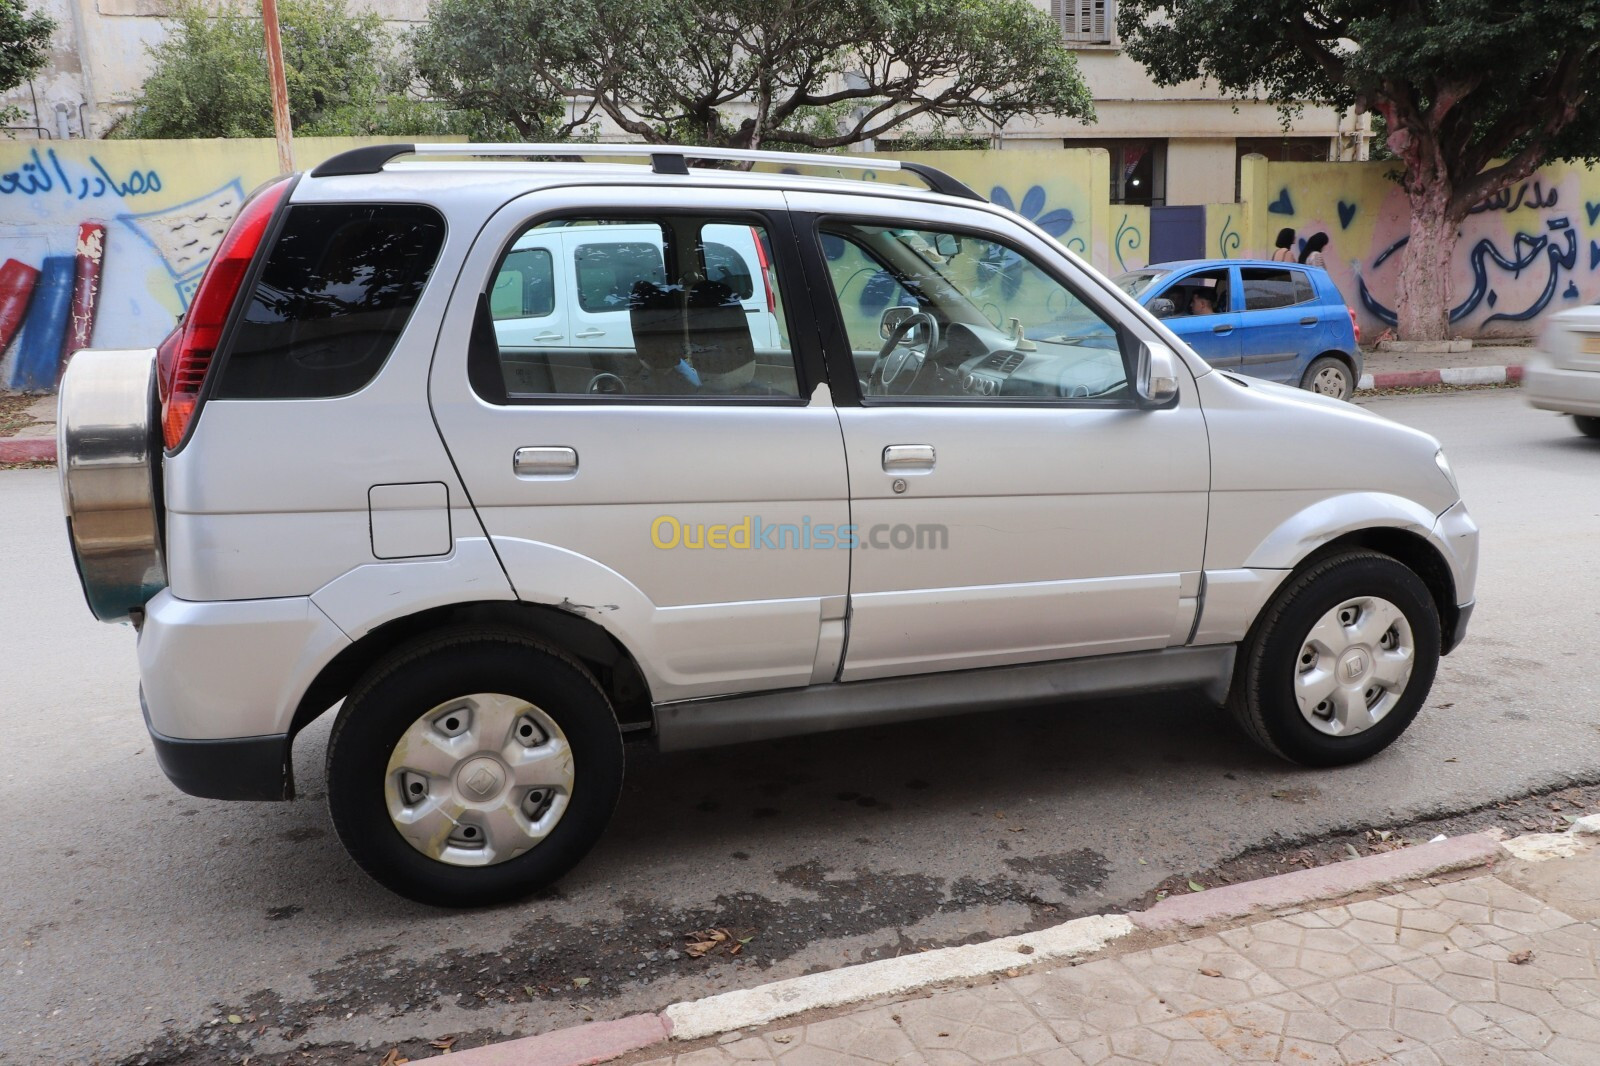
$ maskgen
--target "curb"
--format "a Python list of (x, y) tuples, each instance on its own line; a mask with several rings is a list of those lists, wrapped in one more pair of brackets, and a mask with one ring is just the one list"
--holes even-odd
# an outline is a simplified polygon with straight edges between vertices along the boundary
[[(464, 1066), (587, 1066), (658, 1044), (699, 1039), (760, 1025), (817, 1009), (845, 1006), (962, 979), (985, 976), (1039, 963), (1081, 958), (1137, 930), (1171, 930), (1331, 900), (1400, 883), (1491, 864), (1509, 854), (1499, 841), (1488, 834), (1475, 834), (1162, 900), (1148, 911), (1080, 918), (1044, 930), (985, 942), (864, 963), (670, 1005), (659, 1013), (585, 1025), (455, 1053), (452, 1059)], [(1600, 832), (1600, 823), (1587, 830)]]
[(1462, 386), (1503, 384), (1521, 382), (1524, 368), (1520, 365), (1470, 367), (1394, 372), (1374, 375), (1365, 373), (1358, 382), (1357, 391), (1371, 391), (1400, 388), (1425, 387), (1443, 385)]
[(590, 1066), (667, 1040), (672, 1031), (672, 1024), (664, 1015), (648, 1014), (631, 1016), (612, 1021), (590, 1023), (534, 1036), (454, 1052), (450, 1055), (453, 1066)]
[(57, 447), (55, 437), (46, 438), (0, 438), (0, 461), (5, 463), (43, 461), (55, 462), (57, 457)]
[(1169, 897), (1146, 911), (1130, 914), (1133, 923), (1142, 928), (1160, 930), (1202, 925), (1223, 919), (1238, 918), (1377, 889), (1398, 883), (1489, 864), (1504, 854), (1500, 842), (1486, 834), (1475, 834), (1339, 863), (1228, 885), (1189, 895)]

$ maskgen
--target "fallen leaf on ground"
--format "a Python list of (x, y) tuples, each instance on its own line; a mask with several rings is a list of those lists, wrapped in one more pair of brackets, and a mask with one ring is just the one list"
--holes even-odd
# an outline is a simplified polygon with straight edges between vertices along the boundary
[(457, 1038), (452, 1036), (452, 1037), (439, 1038), (431, 1041), (431, 1046), (437, 1049), (447, 1051), (451, 1049)]
[(1519, 965), (1525, 964), (1531, 961), (1533, 957), (1533, 952), (1529, 949), (1524, 949), (1511, 953), (1508, 957), (1508, 962)]
[(410, 1061), (407, 1057), (402, 1057), (399, 1053), (398, 1048), (391, 1048), (381, 1061), (379, 1066), (403, 1066)]
[(1194, 880), (1188, 880), (1188, 887), (1191, 892), (1199, 892), (1204, 891), (1204, 886)]
[(1218, 978), (1222, 977), (1221, 971), (1211, 968), (1202, 968), (1198, 971), (1201, 975), (1213, 978)]
[(574, 977), (572, 980), (573, 985), (577, 988), (583, 988), (590, 984), (591, 980), (589, 977)]
[(231, 1024), (241, 1024), (243, 1020), (242, 1016), (235, 1014), (231, 1014), (227, 1016), (227, 1021)]

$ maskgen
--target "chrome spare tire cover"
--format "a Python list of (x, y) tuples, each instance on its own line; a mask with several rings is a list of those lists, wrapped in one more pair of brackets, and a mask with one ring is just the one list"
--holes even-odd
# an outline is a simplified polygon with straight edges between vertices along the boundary
[(85, 349), (72, 355), (59, 390), (58, 467), (72, 552), (89, 607), (97, 618), (106, 622), (128, 621), (167, 584), (160, 528), (159, 472), (161, 460), (156, 411), (155, 349), (109, 350)]

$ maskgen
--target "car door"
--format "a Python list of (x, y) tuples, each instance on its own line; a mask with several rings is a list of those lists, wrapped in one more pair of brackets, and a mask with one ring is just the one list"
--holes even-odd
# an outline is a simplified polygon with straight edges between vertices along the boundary
[(571, 300), (558, 297), (558, 288), (566, 286), (566, 273), (557, 268), (563, 257), (559, 237), (553, 233), (531, 233), (509, 251), (488, 298), (497, 336), (503, 348), (513, 351), (528, 348), (559, 348), (569, 345), (567, 310)]
[[(1155, 299), (1163, 298), (1172, 301), (1174, 310), (1170, 316), (1163, 316), (1164, 323), (1212, 366), (1224, 369), (1235, 369), (1239, 364), (1241, 352), (1239, 331), (1240, 317), (1235, 305), (1237, 285), (1229, 267), (1215, 267), (1179, 273), (1167, 279), (1164, 285), (1144, 302), (1147, 306)], [(1199, 314), (1192, 308), (1195, 294), (1209, 294), (1215, 298), (1214, 311)]]
[(1305, 368), (1322, 350), (1321, 342), (1325, 332), (1323, 318), (1310, 280), (1304, 268), (1275, 265), (1239, 266), (1240, 289), (1244, 304), (1241, 314), (1241, 370), (1247, 374), (1298, 386)]
[[(853, 528), (848, 644), (841, 676), (844, 681), (1166, 647), (1184, 643), (1192, 625), (1204, 547), (1209, 469), (1207, 437), (1191, 378), (1184, 376), (1180, 399), (1167, 411), (1138, 410), (1127, 386), (1129, 358), (1146, 335), (1110, 293), (1039, 234), (995, 213), (908, 202), (871, 203), (790, 192), (790, 205), (804, 217), (813, 292), (825, 298), (830, 363), (849, 469)], [(916, 371), (878, 358), (858, 377), (860, 351), (877, 351), (885, 324), (862, 309), (862, 262), (896, 283), (880, 296), (891, 339), (918, 310), (943, 319), (937, 344), (913, 320), (908, 335), (933, 350)]]
[[(519, 598), (586, 618), (606, 629), (636, 657), (656, 702), (800, 685), (835, 675), (841, 643), (850, 552), (824, 544), (817, 531), (849, 523), (843, 446), (814, 334), (795, 331), (784, 369), (770, 363), (758, 374), (746, 316), (724, 286), (706, 277), (704, 249), (710, 227), (730, 223), (759, 228), (777, 251), (774, 298), (791, 304), (806, 297), (780, 192), (651, 188), (550, 188), (513, 200), (490, 218), (469, 252), (440, 333), (430, 384), (435, 417), (467, 492)], [(607, 299), (629, 336), (627, 345), (517, 353), (513, 361), (484, 327), (486, 300), (520, 238), (554, 229), (574, 249), (621, 243), (572, 296), (575, 325)]]

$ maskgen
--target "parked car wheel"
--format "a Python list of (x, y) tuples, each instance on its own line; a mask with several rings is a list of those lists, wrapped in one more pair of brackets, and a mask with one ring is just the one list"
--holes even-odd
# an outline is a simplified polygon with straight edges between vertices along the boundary
[(1407, 728), (1429, 693), (1440, 654), (1440, 622), (1432, 596), (1416, 573), (1389, 556), (1366, 550), (1329, 555), (1290, 578), (1258, 620), (1242, 648), (1228, 704), (1235, 718), (1251, 737), (1278, 756), (1303, 765), (1325, 767), (1359, 762), (1386, 748)]
[(327, 760), (328, 803), (340, 838), (361, 867), (392, 891), (417, 901), (442, 906), (478, 906), (518, 899), (557, 880), (578, 862), (604, 831), (620, 792), (624, 760), (620, 731), (608, 700), (586, 668), (561, 652), (512, 630), (477, 628), (451, 631), (401, 649), (375, 666), (346, 700), (330, 738)]
[(1592, 438), (1600, 438), (1600, 417), (1594, 416), (1574, 415), (1574, 423), (1581, 434)]
[(1353, 395), (1356, 383), (1350, 366), (1335, 356), (1322, 356), (1311, 362), (1302, 378), (1301, 387), (1309, 391), (1347, 401)]

